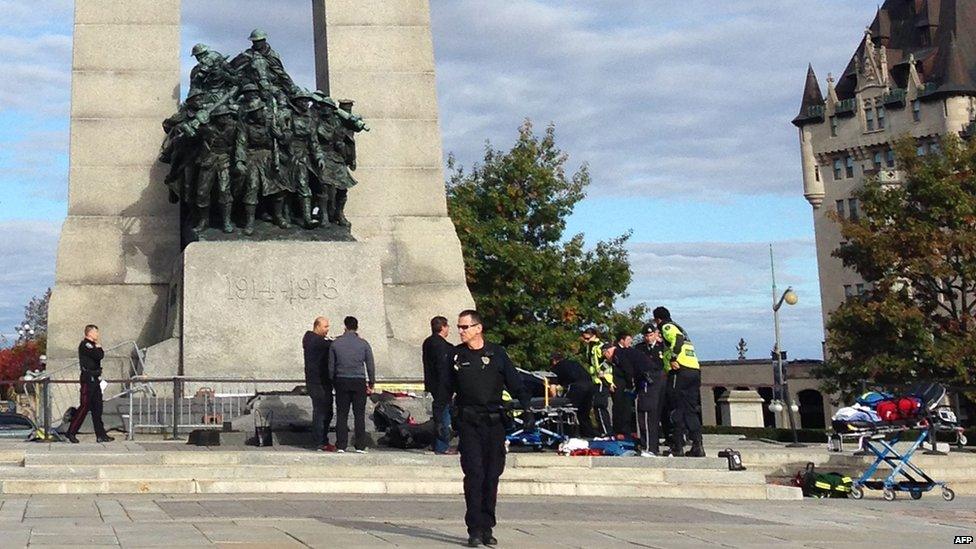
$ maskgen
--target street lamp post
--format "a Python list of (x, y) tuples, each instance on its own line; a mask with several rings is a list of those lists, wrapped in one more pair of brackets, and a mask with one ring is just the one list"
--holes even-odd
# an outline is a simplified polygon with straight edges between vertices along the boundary
[(778, 295), (775, 274), (772, 245), (770, 245), (770, 260), (772, 279), (772, 306), (774, 321), (774, 352), (776, 359), (776, 364), (780, 399), (784, 402), (793, 439), (793, 443), (787, 447), (805, 447), (799, 441), (794, 416), (794, 406), (789, 392), (788, 385), (783, 368), (782, 353), (780, 345), (780, 332), (779, 311), (783, 304), (794, 305), (798, 302), (798, 297), (791, 287), (786, 288), (782, 295)]

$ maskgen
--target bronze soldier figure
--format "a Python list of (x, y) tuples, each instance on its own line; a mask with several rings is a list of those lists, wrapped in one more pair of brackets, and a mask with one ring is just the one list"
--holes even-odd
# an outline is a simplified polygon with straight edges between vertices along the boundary
[(216, 191), (221, 217), (221, 226), (224, 233), (233, 233), (232, 212), (233, 200), (230, 183), (230, 175), (231, 157), (235, 150), (240, 123), (238, 118), (236, 105), (221, 105), (210, 115), (210, 123), (202, 127), (199, 131), (203, 145), (199, 163), (200, 172), (195, 194), (197, 222), (193, 230), (199, 235), (209, 227), (212, 193)]

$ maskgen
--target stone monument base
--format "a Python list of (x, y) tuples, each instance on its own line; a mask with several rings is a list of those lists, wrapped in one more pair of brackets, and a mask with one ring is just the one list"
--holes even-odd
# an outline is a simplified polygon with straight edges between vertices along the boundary
[(194, 242), (185, 249), (183, 260), (182, 316), (182, 374), (188, 377), (269, 379), (302, 379), (304, 375), (301, 339), (318, 315), (329, 317), (331, 326), (330, 338), (343, 334), (343, 317), (354, 316), (359, 320), (359, 334), (371, 343), (378, 371), (385, 367), (389, 358), (381, 265), (374, 247), (358, 242), (270, 242)]

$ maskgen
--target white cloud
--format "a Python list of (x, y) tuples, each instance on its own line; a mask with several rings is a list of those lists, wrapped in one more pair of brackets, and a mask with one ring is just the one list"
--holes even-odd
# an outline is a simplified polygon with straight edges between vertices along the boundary
[[(753, 344), (753, 350), (772, 348), (771, 282), (768, 243), (679, 242), (645, 243), (629, 244), (631, 265), (634, 275), (626, 304), (645, 302), (650, 306), (666, 305), (683, 326), (691, 332), (700, 354), (707, 359), (734, 357), (734, 347), (741, 336)], [(803, 263), (814, 256), (814, 242), (806, 240), (773, 242), (777, 268), (778, 288), (781, 293), (788, 286), (794, 286), (801, 299), (799, 305), (781, 310), (785, 349), (792, 351), (792, 355), (819, 359), (822, 338), (821, 313), (817, 281), (803, 276)]]
[(761, 193), (798, 194), (800, 182), (794, 130), (789, 124), (799, 104), (806, 62), (813, 59), (823, 79), (828, 71), (841, 71), (876, 6), (869, 2), (748, 1), (550, 2), (534, 0), (494, 3), (471, 0), (434, 0), (433, 7), (445, 147), (466, 164), (480, 157), (482, 139), (508, 143), (517, 125), (526, 115), (541, 124), (556, 122), (564, 149), (592, 166), (596, 191), (618, 194), (667, 196), (679, 190), (692, 199), (720, 199), (729, 195)]
[(0, 334), (10, 337), (16, 324), (22, 319), (23, 309), (31, 297), (42, 294), (47, 288), (53, 286), (56, 249), (60, 223), (32, 221), (0, 221), (0, 258), (3, 258), (4, 268), (0, 272)]

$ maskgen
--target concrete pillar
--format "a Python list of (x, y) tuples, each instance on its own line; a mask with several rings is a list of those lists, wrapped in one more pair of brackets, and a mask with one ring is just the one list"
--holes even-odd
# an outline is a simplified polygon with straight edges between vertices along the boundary
[(48, 352), (51, 370), (74, 360), (85, 323), (99, 324), (106, 347), (129, 339), (143, 346), (162, 341), (172, 264), (179, 253), (179, 208), (167, 201), (167, 190), (162, 181), (166, 169), (156, 161), (164, 136), (160, 123), (177, 109), (180, 77), (180, 0), (75, 0), (71, 102), (68, 215), (62, 229), (57, 260), (56, 279), (50, 307)]
[(751, 390), (730, 390), (718, 399), (721, 408), (723, 417), (729, 418), (729, 425), (737, 427), (764, 427), (763, 408), (764, 401), (759, 394)]
[(712, 387), (700, 387), (700, 393), (702, 416), (702, 424), (706, 426), (715, 426), (718, 424), (715, 411), (715, 399)]
[(324, 23), (327, 40), (327, 65), (330, 94), (335, 99), (350, 98), (356, 100), (355, 111), (363, 116), (372, 130), (357, 136), (358, 168), (353, 175), (360, 184), (351, 190), (346, 213), (353, 225), (354, 237), (380, 249), (387, 332), (391, 363), (380, 370), (384, 379), (420, 378), (420, 343), (429, 333), (429, 318), (440, 314), (450, 318), (474, 304), (466, 285), (460, 243), (447, 212), (435, 78), (433, 47), (428, 0), (312, 0), (317, 37)]

